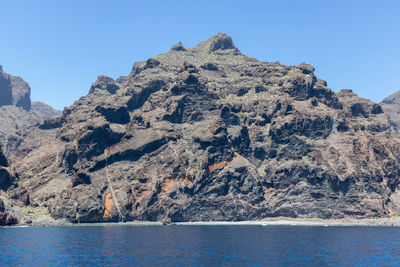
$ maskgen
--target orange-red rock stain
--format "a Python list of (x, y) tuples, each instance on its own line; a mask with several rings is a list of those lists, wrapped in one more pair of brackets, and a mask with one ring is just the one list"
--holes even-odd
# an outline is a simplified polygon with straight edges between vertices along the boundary
[(141, 202), (143, 198), (147, 195), (148, 191), (143, 191), (138, 197), (136, 202)]
[(174, 179), (168, 178), (170, 179), (167, 179), (163, 182), (161, 190), (162, 192), (166, 192), (167, 191), (175, 185), (175, 183)]
[[(114, 205), (113, 196), (112, 198), (112, 193), (110, 192), (111, 193), (107, 193), (105, 197), (105, 209), (103, 214), (103, 218), (104, 218), (108, 217), (111, 213), (112, 207)], [(118, 189), (115, 189), (114, 192), (115, 195), (118, 191)]]
[(185, 175), (180, 176), (179, 178), (179, 182), (182, 182), (180, 183), (185, 182), (183, 183), (188, 184), (192, 183), (190, 175), (189, 176), (186, 172)]
[(209, 167), (209, 171), (210, 173), (222, 167), (227, 164), (229, 163), (226, 161), (222, 161), (222, 162), (214, 164), (210, 166)]

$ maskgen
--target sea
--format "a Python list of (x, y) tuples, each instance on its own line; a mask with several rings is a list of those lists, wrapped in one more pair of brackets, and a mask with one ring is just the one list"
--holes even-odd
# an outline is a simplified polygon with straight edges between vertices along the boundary
[(278, 226), (246, 225), (204, 225), (126, 226), (102, 225), (96, 226), (49, 227), (8, 227), (0, 228), (0, 266), (400, 266), (400, 227), (345, 226)]

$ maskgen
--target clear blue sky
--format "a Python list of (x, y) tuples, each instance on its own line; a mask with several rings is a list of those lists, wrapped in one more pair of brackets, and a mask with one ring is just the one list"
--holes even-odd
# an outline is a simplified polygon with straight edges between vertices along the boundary
[(61, 109), (86, 94), (98, 75), (105, 74), (114, 78), (128, 74), (134, 62), (146, 59), (169, 50), (174, 43), (181, 40), (185, 46), (193, 46), (219, 32), (224, 32), (231, 35), (237, 47), (244, 53), (263, 61), (278, 61), (291, 66), (305, 61), (315, 66), (317, 75), (328, 81), (328, 86), (336, 91), (345, 88), (350, 88), (363, 97), (378, 101), (400, 89), (400, 1), (334, 0), (250, 1), (152, 1), (50, 0), (0, 0), (0, 63), (8, 73), (21, 76), (32, 85), (32, 100), (39, 100)]

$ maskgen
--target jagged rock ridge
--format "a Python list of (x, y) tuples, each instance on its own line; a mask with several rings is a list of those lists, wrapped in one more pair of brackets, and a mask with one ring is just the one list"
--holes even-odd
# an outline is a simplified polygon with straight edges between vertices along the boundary
[(399, 156), (400, 140), (393, 134), (389, 122), (380, 105), (359, 97), (349, 90), (343, 90), (336, 94), (328, 88), (326, 82), (315, 77), (313, 67), (305, 63), (295, 66), (287, 66), (277, 63), (262, 62), (241, 54), (227, 34), (219, 34), (191, 49), (179, 43), (168, 52), (142, 62), (135, 63), (130, 74), (115, 80), (102, 75), (93, 85), (89, 93), (64, 110), (62, 116), (44, 122), (28, 131), (18, 151), (11, 159), (19, 176), (8, 191), (9, 195), (27, 205), (38, 205), (46, 207), (54, 218), (63, 218), (73, 222), (89, 222), (131, 220), (169, 220), (173, 221), (226, 220), (251, 220), (274, 216), (336, 218), (349, 217), (381, 217), (399, 215)]

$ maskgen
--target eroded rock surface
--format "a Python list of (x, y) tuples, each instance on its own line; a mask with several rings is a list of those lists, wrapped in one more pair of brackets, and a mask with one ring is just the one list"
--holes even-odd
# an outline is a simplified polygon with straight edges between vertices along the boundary
[(385, 98), (380, 104), (382, 107), (385, 113), (389, 114), (389, 120), (392, 126), (396, 131), (400, 131), (400, 91), (398, 91)]
[[(11, 173), (10, 175), (8, 162), (0, 146), (0, 194), (2, 190), (3, 191), (6, 191), (12, 183), (14, 178), (12, 174)], [(18, 223), (18, 219), (7, 210), (3, 200), (0, 197), (0, 226), (7, 226), (14, 225)]]
[(12, 160), (15, 169), (19, 176), (7, 193), (16, 200), (46, 207), (54, 218), (63, 218), (73, 222), (93, 222), (127, 220), (173, 221), (252, 220), (278, 216), (334, 218), (353, 217), (362, 218), (400, 215), (399, 171), (400, 141), (392, 132), (389, 121), (379, 105), (356, 95), (349, 90), (343, 90), (336, 94), (327, 87), (327, 83), (314, 75), (314, 67), (304, 63), (296, 66), (287, 66), (277, 63), (261, 62), (240, 53), (228, 35), (219, 34), (191, 49), (177, 44), (168, 52), (134, 65), (131, 73), (116, 80), (102, 76), (94, 83), (89, 93), (64, 110), (62, 116), (46, 121), (28, 131)]
[(3, 69), (1, 65), (0, 66), (0, 106), (7, 105), (11, 105), (13, 101), (12, 90), (10, 78), (7, 74), (3, 72)]
[(0, 146), (0, 190), (7, 190), (12, 183), (13, 181), (13, 177), (10, 173), (8, 168), (9, 166), (8, 162)]
[(4, 203), (2, 199), (0, 199), (0, 226), (10, 226), (18, 224), (18, 219), (13, 215), (12, 215), (6, 211)]
[(31, 104), (30, 95), (31, 89), (28, 83), (25, 82), (22, 78), (17, 76), (13, 76), (4, 72), (2, 66), (0, 66), (0, 106), (7, 105), (13, 105), (21, 107), (25, 110), (29, 111), (31, 108)]

